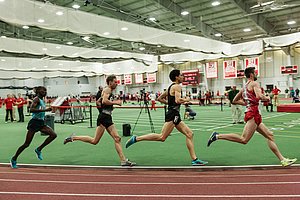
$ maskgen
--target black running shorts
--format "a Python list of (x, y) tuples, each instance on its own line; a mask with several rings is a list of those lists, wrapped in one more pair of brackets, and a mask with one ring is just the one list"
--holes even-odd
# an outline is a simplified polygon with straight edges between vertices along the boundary
[(97, 122), (97, 126), (100, 126), (100, 124), (104, 126), (106, 128), (107, 128), (114, 124), (112, 121), (112, 116), (104, 113), (102, 113), (98, 115)]
[(31, 131), (36, 132), (40, 131), (43, 127), (48, 126), (45, 124), (45, 120), (37, 119), (32, 119), (28, 122), (27, 129), (27, 130)]
[(173, 121), (174, 124), (177, 125), (182, 121), (180, 115), (180, 113), (178, 111), (174, 110), (168, 110), (165, 117), (165, 122), (168, 122)]

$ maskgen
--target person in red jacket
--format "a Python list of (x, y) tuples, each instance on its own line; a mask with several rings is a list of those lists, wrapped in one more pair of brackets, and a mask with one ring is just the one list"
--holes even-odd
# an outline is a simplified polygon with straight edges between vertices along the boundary
[(23, 107), (26, 102), (20, 93), (18, 93), (18, 98), (16, 100), (15, 104), (16, 104), (18, 108), (19, 120), (18, 122), (24, 122), (24, 116)]
[(274, 94), (274, 104), (276, 107), (279, 103), (278, 98), (278, 94), (282, 91), (279, 89), (275, 86), (275, 87), (272, 91), (273, 96)]
[(8, 116), (10, 113), (10, 118), (12, 123), (13, 121), (13, 112), (12, 114), (13, 109), (13, 105), (15, 101), (15, 100), (12, 96), (11, 94), (8, 94), (6, 99), (4, 99), (3, 106), (5, 103), (6, 107), (6, 111), (5, 122), (6, 124), (8, 120)]

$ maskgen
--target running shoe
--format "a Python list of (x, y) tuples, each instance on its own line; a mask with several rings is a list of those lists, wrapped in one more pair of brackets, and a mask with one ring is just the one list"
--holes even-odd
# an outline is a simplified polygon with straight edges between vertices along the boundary
[(15, 169), (18, 168), (17, 163), (17, 161), (12, 159), (10, 161), (11, 168)]
[(198, 159), (192, 160), (192, 165), (195, 166), (203, 166), (209, 163), (206, 161), (201, 160), (197, 158)]
[(73, 132), (69, 137), (65, 138), (63, 144), (66, 144), (70, 142), (73, 142), (73, 138), (75, 134)]
[(127, 160), (121, 161), (121, 166), (135, 166), (136, 164), (136, 163), (129, 160), (129, 159), (125, 159)]
[(213, 142), (217, 140), (217, 135), (220, 133), (214, 132), (213, 132), (209, 138), (208, 141), (207, 146), (208, 148), (211, 144)]
[(127, 148), (135, 143), (136, 143), (136, 136), (132, 136), (126, 143), (126, 148)]
[(281, 160), (281, 165), (284, 167), (286, 167), (290, 166), (296, 162), (298, 160), (296, 158), (292, 159), (287, 158), (283, 158), (285, 159)]
[(40, 152), (36, 147), (35, 152), (37, 154), (37, 158), (40, 160), (43, 160), (42, 154), (41, 150)]

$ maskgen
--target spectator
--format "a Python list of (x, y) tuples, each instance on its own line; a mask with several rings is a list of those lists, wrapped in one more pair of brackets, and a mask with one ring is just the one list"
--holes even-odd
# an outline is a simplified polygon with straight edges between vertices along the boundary
[(18, 93), (18, 98), (17, 98), (15, 103), (17, 106), (19, 117), (19, 121), (17, 122), (24, 122), (24, 114), (23, 107), (26, 101), (24, 99), (20, 93)]
[[(271, 112), (270, 111), (273, 112), (273, 108), (272, 99), (270, 96), (270, 100), (266, 101), (263, 102), (263, 103), (266, 108), (267, 112)], [(268, 94), (267, 92), (265, 96), (268, 96)], [(269, 106), (270, 106), (270, 110), (269, 111)]]
[(274, 96), (274, 104), (276, 107), (279, 103), (278, 96), (281, 91), (282, 90), (278, 89), (275, 85), (275, 87), (272, 91), (272, 93)]
[(185, 112), (184, 119), (189, 119), (194, 120), (195, 115), (196, 117), (196, 112), (192, 110), (190, 106), (188, 105), (190, 104), (185, 104)]
[(156, 111), (156, 106), (155, 108), (156, 100), (155, 102), (156, 98), (156, 96), (152, 91), (150, 95), (149, 96), (149, 97), (151, 101), (151, 110), (155, 109), (154, 110)]
[(299, 97), (299, 91), (298, 87), (295, 91), (296, 95), (296, 97)]
[(8, 120), (8, 115), (10, 114), (11, 123), (12, 122), (14, 121), (13, 116), (13, 105), (15, 101), (12, 96), (11, 94), (8, 94), (6, 99), (4, 99), (3, 106), (5, 103), (6, 107), (6, 111), (5, 122), (6, 124)]
[(289, 89), (287, 87), (285, 90), (285, 98), (288, 98)]
[(240, 91), (236, 89), (236, 86), (232, 86), (231, 90), (228, 93), (228, 98), (230, 102), (231, 106), (232, 116), (233, 123), (232, 121), (233, 124), (239, 123), (241, 124), (245, 123), (241, 120), (242, 112), (241, 105), (233, 104), (232, 105), (233, 100), (235, 97), (239, 92)]
[(98, 91), (96, 95), (96, 105), (99, 112), (100, 114), (101, 111), (101, 107), (100, 109), (101, 104), (98, 102), (101, 102), (97, 100), (101, 97), (101, 96), (103, 89), (102, 85), (101, 87), (100, 85), (98, 88)]

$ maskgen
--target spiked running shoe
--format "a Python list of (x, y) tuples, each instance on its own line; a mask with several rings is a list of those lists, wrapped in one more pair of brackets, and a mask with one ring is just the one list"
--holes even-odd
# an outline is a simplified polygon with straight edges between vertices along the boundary
[(18, 168), (17, 163), (17, 161), (12, 159), (10, 161), (11, 168), (15, 169)]
[(69, 137), (65, 138), (63, 144), (66, 144), (70, 142), (73, 142), (73, 138), (75, 134), (73, 132)]
[(211, 144), (213, 142), (217, 140), (217, 137), (218, 133), (217, 132), (213, 132), (209, 138), (208, 141), (207, 146), (208, 148)]
[(286, 167), (290, 166), (296, 162), (298, 160), (296, 158), (292, 159), (287, 158), (283, 158), (285, 159), (281, 160), (281, 165), (284, 167)]
[(203, 161), (197, 158), (198, 159), (192, 160), (192, 166), (203, 166), (209, 163), (207, 161)]
[(126, 148), (127, 148), (135, 143), (136, 143), (136, 136), (132, 136), (126, 143)]
[(127, 160), (121, 161), (121, 166), (131, 166), (129, 167), (134, 166), (136, 165), (136, 163), (129, 160), (129, 159), (125, 159)]
[(36, 154), (38, 159), (41, 160), (43, 160), (42, 153), (43, 152), (39, 151), (36, 147), (35, 152)]

